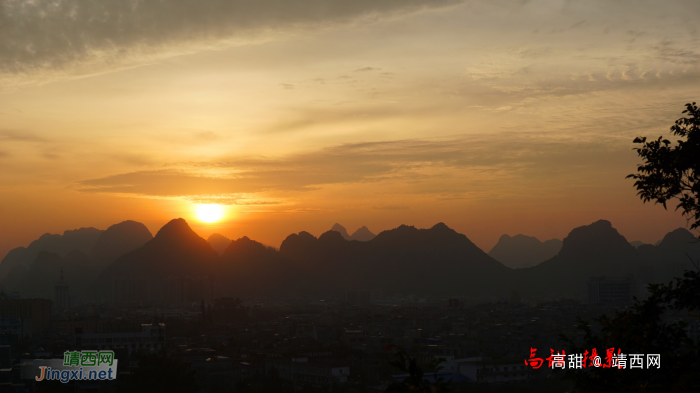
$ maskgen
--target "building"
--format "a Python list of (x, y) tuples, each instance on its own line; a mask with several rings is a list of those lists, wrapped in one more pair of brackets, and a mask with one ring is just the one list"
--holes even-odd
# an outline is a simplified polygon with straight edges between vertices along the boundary
[(347, 303), (360, 306), (366, 306), (373, 305), (383, 298), (383, 294), (381, 289), (356, 289), (352, 290), (345, 291), (344, 301)]
[(69, 285), (64, 281), (63, 270), (61, 267), (61, 272), (60, 279), (55, 286), (55, 292), (54, 301), (55, 311), (62, 311), (70, 308)]
[(265, 359), (265, 370), (267, 374), (271, 373), (274, 368), (279, 377), (299, 384), (328, 385), (345, 383), (349, 374), (349, 366), (345, 365), (337, 365), (321, 363), (309, 362), (307, 358), (290, 358), (286, 359)]
[(129, 353), (141, 351), (148, 351), (153, 350), (158, 351), (163, 348), (165, 341), (165, 324), (161, 323), (157, 324), (141, 324), (141, 331), (121, 331), (97, 332), (75, 333), (75, 342), (77, 347), (83, 350), (112, 350), (120, 348), (126, 349)]
[(112, 279), (112, 299), (115, 304), (133, 304), (147, 302), (150, 300), (150, 282), (144, 278), (121, 277)]
[(99, 319), (99, 317), (93, 317), (95, 318), (73, 319), (64, 318), (59, 320), (60, 319), (53, 318), (51, 328), (52, 334), (66, 334), (68, 335), (73, 334), (79, 331), (100, 331), (105, 322), (103, 319)]
[(21, 338), (31, 333), (31, 322), (28, 320), (26, 324), (21, 318), (0, 318), (0, 344), (4, 345), (9, 344), (15, 344), (19, 342)]
[(643, 284), (631, 276), (623, 277), (616, 277), (594, 276), (588, 281), (588, 304), (607, 304), (614, 303), (624, 304), (632, 301), (632, 297), (640, 294), (639, 288)]
[(10, 299), (5, 295), (0, 293), (0, 319), (13, 318), (21, 319), (25, 327), (23, 330), (26, 334), (31, 336), (49, 330), (51, 326), (51, 309), (52, 305), (50, 300), (44, 299)]

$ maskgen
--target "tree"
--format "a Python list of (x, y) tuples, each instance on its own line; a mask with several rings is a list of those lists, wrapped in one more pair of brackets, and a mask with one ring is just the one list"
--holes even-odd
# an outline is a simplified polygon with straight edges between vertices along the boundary
[[(675, 300), (669, 300), (675, 296), (671, 285), (650, 285), (651, 296), (642, 302), (637, 302), (631, 309), (617, 312), (614, 317), (602, 316), (596, 319), (601, 326), (600, 333), (594, 334), (589, 323), (579, 319), (579, 329), (584, 331), (585, 335), (581, 345), (577, 345), (572, 339), (562, 336), (563, 340), (568, 343), (572, 354), (585, 354), (590, 355), (595, 348), (603, 363), (607, 362), (606, 355), (609, 348), (615, 354), (619, 351), (627, 356), (627, 363), (624, 370), (613, 367), (602, 368), (592, 367), (590, 361), (581, 369), (567, 368), (567, 377), (573, 380), (577, 392), (659, 392), (676, 391), (681, 392), (700, 391), (700, 359), (699, 346), (688, 338), (685, 329), (688, 323), (680, 322), (664, 322), (663, 314), (677, 306)], [(643, 357), (644, 369), (632, 369), (630, 354), (660, 354), (660, 368), (647, 368), (647, 358)], [(673, 281), (698, 280), (697, 271), (691, 276)]]
[[(694, 342), (686, 336), (686, 322), (665, 322), (663, 316), (669, 310), (684, 310), (691, 316), (700, 309), (700, 271), (685, 271), (682, 278), (674, 278), (668, 285), (654, 284), (649, 286), (650, 296), (643, 302), (636, 301), (631, 309), (617, 312), (613, 317), (602, 316), (597, 319), (601, 326), (601, 332), (595, 335), (586, 321), (580, 320), (579, 327), (585, 334), (582, 346), (577, 346), (572, 339), (562, 336), (571, 346), (573, 353), (584, 353), (595, 348), (603, 358), (608, 350), (622, 351), (626, 354), (660, 354), (662, 367), (637, 369), (595, 368), (567, 369), (567, 376), (573, 380), (578, 391), (600, 392), (605, 391), (660, 392), (674, 391), (687, 392), (700, 390), (700, 343)], [(653, 201), (666, 207), (666, 202), (674, 198), (679, 200), (676, 210), (680, 209), (691, 224), (691, 229), (700, 228), (700, 112), (695, 103), (686, 104), (688, 116), (677, 120), (671, 130), (675, 135), (685, 139), (678, 140), (675, 146), (662, 137), (648, 142), (646, 137), (638, 137), (633, 141), (644, 146), (635, 149), (644, 162), (638, 169), (638, 173), (627, 176), (636, 179), (635, 185), (643, 202)]]
[(411, 356), (402, 349), (391, 344), (384, 350), (396, 348), (395, 360), (389, 363), (394, 367), (409, 375), (403, 381), (395, 381), (385, 389), (385, 393), (407, 393), (412, 392), (435, 393), (445, 393), (450, 391), (450, 385), (451, 381), (445, 381), (444, 378), (438, 375), (439, 371), (443, 368), (441, 367), (442, 359), (433, 359), (429, 367), (435, 370), (426, 376), (423, 370), (418, 363), (417, 359)]
[(631, 174), (626, 177), (636, 179), (634, 186), (638, 189), (638, 194), (644, 203), (651, 201), (662, 204), (667, 209), (666, 203), (673, 198), (679, 200), (676, 210), (681, 209), (691, 225), (691, 229), (700, 228), (700, 111), (695, 102), (686, 104), (686, 110), (681, 112), (689, 116), (678, 119), (670, 129), (674, 135), (680, 138), (675, 145), (661, 136), (654, 140), (648, 141), (646, 137), (636, 137), (634, 143), (642, 144), (642, 147), (634, 149), (645, 162), (637, 168), (638, 174)]

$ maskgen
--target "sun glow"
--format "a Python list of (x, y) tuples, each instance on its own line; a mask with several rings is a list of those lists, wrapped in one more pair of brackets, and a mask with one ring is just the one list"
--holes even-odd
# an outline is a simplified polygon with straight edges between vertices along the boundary
[(201, 221), (207, 223), (213, 223), (221, 220), (224, 216), (224, 208), (222, 205), (214, 204), (198, 204), (195, 208), (197, 218)]

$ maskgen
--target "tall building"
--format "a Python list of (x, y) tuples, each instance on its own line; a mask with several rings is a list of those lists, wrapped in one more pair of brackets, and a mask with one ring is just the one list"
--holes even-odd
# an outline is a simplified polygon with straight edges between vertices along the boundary
[(61, 311), (70, 308), (69, 286), (64, 280), (63, 270), (61, 267), (61, 272), (60, 279), (55, 286), (55, 295), (54, 302), (56, 311)]
[(622, 277), (616, 277), (594, 276), (588, 281), (588, 304), (608, 304), (613, 303), (622, 304), (631, 302), (633, 296), (639, 296), (641, 284), (640, 280), (635, 280), (632, 276)]

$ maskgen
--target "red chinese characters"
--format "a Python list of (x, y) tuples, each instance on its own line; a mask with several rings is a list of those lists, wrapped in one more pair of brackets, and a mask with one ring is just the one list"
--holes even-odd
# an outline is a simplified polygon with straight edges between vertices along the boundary
[(525, 360), (525, 365), (530, 365), (533, 369), (537, 369), (541, 367), (544, 361), (542, 358), (535, 358), (537, 349), (535, 348), (531, 348), (531, 350), (530, 359)]

